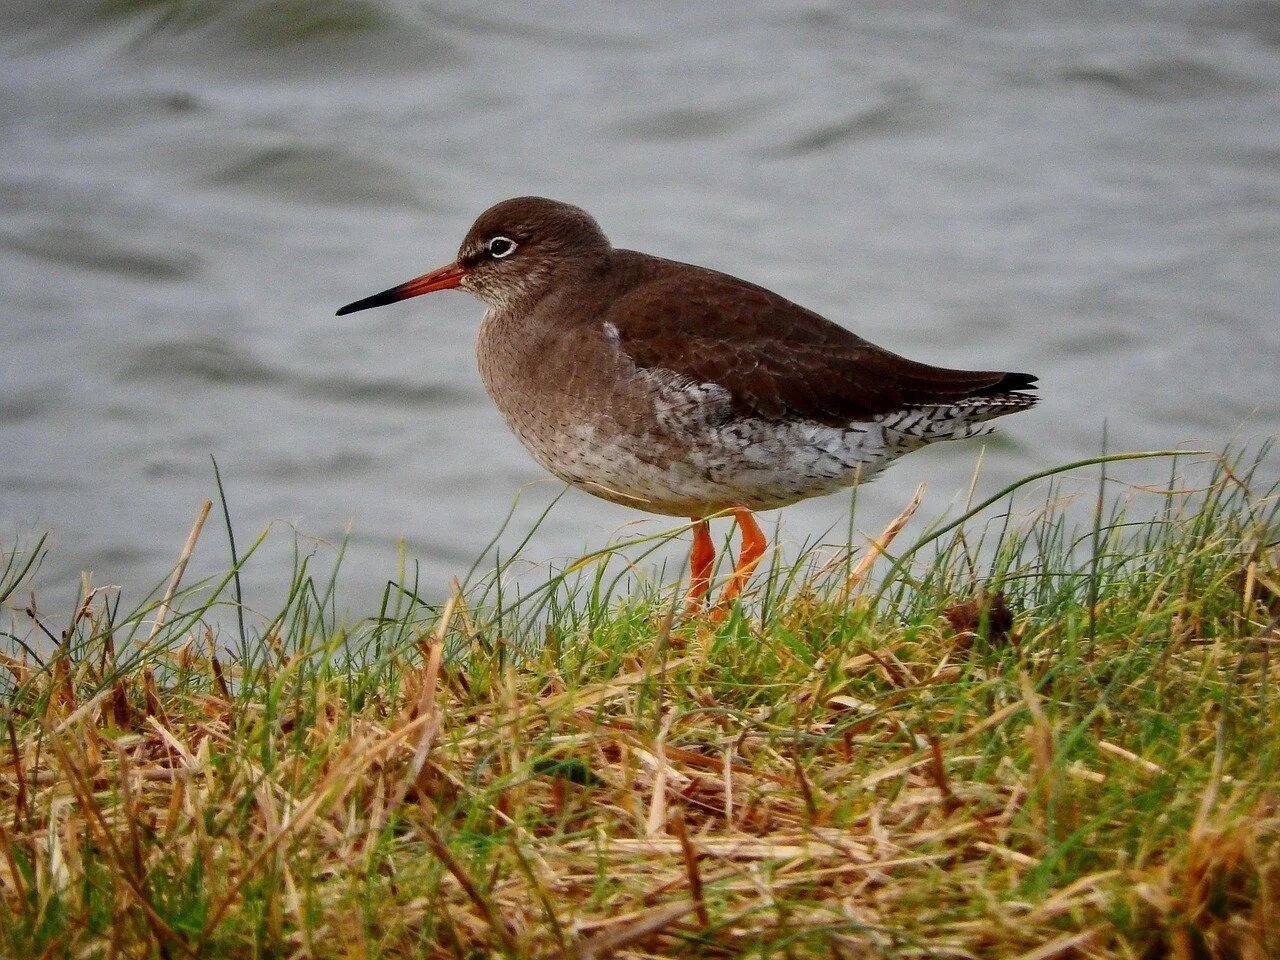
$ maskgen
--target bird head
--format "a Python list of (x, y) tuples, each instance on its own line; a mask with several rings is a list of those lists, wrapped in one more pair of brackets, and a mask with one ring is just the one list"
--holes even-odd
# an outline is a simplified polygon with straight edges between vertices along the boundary
[(609, 253), (611, 245), (594, 219), (577, 206), (537, 197), (521, 197), (500, 202), (480, 215), (465, 236), (454, 262), (382, 292), (347, 305), (336, 312), (340, 316), (440, 290), (462, 288), (492, 307), (503, 308), (538, 300), (554, 284), (572, 276), (592, 272)]

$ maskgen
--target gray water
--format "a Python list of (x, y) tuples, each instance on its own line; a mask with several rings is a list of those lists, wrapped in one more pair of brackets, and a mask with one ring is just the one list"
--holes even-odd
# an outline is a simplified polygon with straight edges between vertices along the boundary
[[(432, 3), (409, 0), (192, 0), (59, 3), (7, 0), (0, 16), (0, 548), (53, 534), (41, 584), (71, 587), (82, 570), (137, 593), (165, 576), (203, 499), (215, 495), (210, 456), (218, 458), (241, 544), (271, 523), (278, 528), (247, 586), (265, 608), (284, 584), (295, 529), (305, 550), (349, 536), (344, 597), (362, 612), (395, 567), (399, 538), (427, 593), (437, 594), (474, 559), (522, 487), (514, 528), (522, 531), (557, 492), (506, 431), (481, 389), (471, 351), (481, 306), (450, 292), (339, 320), (335, 307), (450, 260), (473, 215), (502, 197), (535, 192), (586, 206), (618, 244), (716, 267), (774, 288), (890, 348), (933, 363), (1038, 372), (1044, 401), (986, 442), (979, 489), (986, 492), (1026, 472), (1099, 451), (1105, 420), (1112, 449), (1224, 443), (1280, 433), (1275, 385), (1280, 366), (1280, 4), (1263, 2), (1011, 3)], [(926, 480), (933, 515), (963, 497), (982, 444), (940, 445), (906, 459), (860, 495), (858, 525), (872, 530)], [(639, 515), (572, 492), (557, 506), (528, 549), (534, 561), (571, 558), (625, 531)], [(786, 548), (844, 522), (849, 502), (836, 496), (785, 510)], [(226, 542), (217, 523), (206, 529), (195, 570), (224, 565)]]

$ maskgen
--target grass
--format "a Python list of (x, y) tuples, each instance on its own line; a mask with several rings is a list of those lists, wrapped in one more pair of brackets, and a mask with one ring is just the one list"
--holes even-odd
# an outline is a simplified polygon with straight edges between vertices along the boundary
[[(997, 958), (1263, 958), (1280, 956), (1280, 714), (1268, 667), (1280, 644), (1280, 568), (1274, 491), (1259, 488), (1258, 462), (1172, 457), (1166, 490), (1097, 482), (1093, 523), (1073, 527), (1064, 471), (1022, 483), (895, 553), (906, 536), (890, 529), (879, 546), (813, 547), (759, 575), (752, 596), (723, 625), (672, 622), (681, 585), (652, 576), (644, 558), (663, 538), (640, 539), (582, 560), (524, 596), (511, 597), (505, 564), (441, 604), (425, 604), (405, 576), (389, 584), (377, 615), (346, 623), (335, 600), (336, 570), (319, 576), (301, 554), (284, 608), (267, 623), (237, 608), (238, 578), (256, 542), (219, 581), (183, 586), (181, 573), (130, 611), (118, 591), (86, 589), (70, 623), (53, 626), (24, 600), (44, 543), (5, 555), (0, 589), (7, 625), (0, 640), (0, 950), (5, 957), (442, 957), (765, 956)], [(1089, 470), (1123, 470), (1123, 455), (1089, 461)]]

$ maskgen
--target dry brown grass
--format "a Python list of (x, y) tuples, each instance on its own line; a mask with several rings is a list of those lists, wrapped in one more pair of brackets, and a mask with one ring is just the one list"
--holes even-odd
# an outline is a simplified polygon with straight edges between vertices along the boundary
[[(592, 624), (542, 623), (554, 642), (509, 638), (458, 592), (443, 609), (409, 608), (359, 631), (275, 629), (258, 660), (216, 655), (198, 619), (174, 615), (155, 642), (131, 645), (101, 596), (85, 601), (71, 637), (45, 665), (7, 654), (0, 668), (11, 674), (0, 761), (0, 951), (10, 956), (536, 957), (765, 956), (1008, 958), (1271, 958), (1280, 956), (1280, 717), (1268, 679), (1280, 598), (1279, 560), (1254, 499), (1228, 498), (1208, 527), (1201, 508), (1168, 522), (1098, 587), (1097, 609), (1083, 609), (1081, 585), (1019, 579), (1016, 557), (995, 576), (1012, 622), (992, 631), (983, 614), (955, 626), (955, 605), (984, 606), (959, 578), (920, 576), (900, 594), (843, 602), (841, 576), (772, 599), (767, 617), (662, 628), (670, 597), (662, 593), (592, 610)], [(361, 660), (343, 657), (362, 636)]]

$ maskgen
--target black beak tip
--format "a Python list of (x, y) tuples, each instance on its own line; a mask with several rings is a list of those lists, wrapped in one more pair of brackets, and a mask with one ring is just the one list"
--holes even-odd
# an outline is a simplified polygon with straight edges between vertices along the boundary
[(335, 316), (344, 316), (356, 312), (386, 304), (395, 300), (383, 293), (346, 304), (337, 310)]

